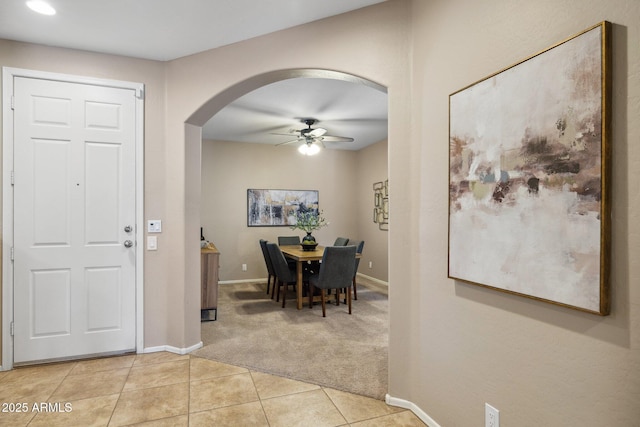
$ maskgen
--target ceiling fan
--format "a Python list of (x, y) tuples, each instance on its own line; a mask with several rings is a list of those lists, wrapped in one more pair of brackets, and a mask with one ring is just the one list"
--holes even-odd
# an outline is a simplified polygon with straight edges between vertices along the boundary
[(353, 138), (337, 136), (327, 135), (327, 130), (323, 128), (312, 128), (312, 126), (318, 122), (316, 119), (310, 118), (305, 118), (300, 121), (308, 126), (305, 129), (293, 129), (288, 133), (271, 133), (275, 135), (285, 135), (289, 136), (295, 133), (299, 134), (295, 139), (276, 144), (276, 146), (284, 145), (296, 142), (303, 142), (299, 149), (300, 152), (308, 155), (315, 154), (319, 151), (319, 147), (313, 143), (319, 143), (324, 147), (324, 142), (354, 142)]

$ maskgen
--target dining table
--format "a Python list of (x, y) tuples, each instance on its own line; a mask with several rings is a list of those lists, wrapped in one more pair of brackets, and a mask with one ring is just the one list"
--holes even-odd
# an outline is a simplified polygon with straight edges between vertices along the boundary
[[(297, 276), (296, 285), (296, 304), (298, 310), (302, 309), (303, 303), (303, 294), (302, 290), (303, 284), (303, 272), (305, 264), (310, 261), (320, 261), (323, 257), (325, 246), (317, 245), (314, 250), (306, 250), (301, 247), (301, 245), (279, 245), (280, 248), (284, 256), (289, 259), (295, 260), (296, 264), (296, 272)], [(356, 254), (356, 258), (360, 258), (361, 254)]]

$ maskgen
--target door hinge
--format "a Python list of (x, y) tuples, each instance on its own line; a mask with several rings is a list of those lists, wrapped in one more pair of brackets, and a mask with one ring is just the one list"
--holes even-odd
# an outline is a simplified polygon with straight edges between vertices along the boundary
[(13, 170), (10, 173), (11, 185), (13, 186), (15, 183), (15, 174)]
[(10, 336), (14, 336), (14, 323), (13, 320), (10, 324)]
[(11, 247), (10, 252), (10, 257), (11, 261), (14, 261), (14, 247)]
[(12, 95), (11, 96), (10, 106), (11, 110), (14, 110), (15, 108), (15, 97), (16, 96)]

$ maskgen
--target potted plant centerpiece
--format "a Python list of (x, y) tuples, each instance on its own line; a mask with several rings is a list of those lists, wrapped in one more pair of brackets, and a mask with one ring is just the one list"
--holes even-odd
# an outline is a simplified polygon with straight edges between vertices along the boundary
[(305, 231), (307, 234), (303, 238), (301, 244), (303, 249), (309, 251), (315, 250), (316, 246), (318, 245), (311, 233), (315, 230), (317, 230), (329, 224), (322, 215), (322, 211), (308, 210), (306, 211), (298, 211), (296, 214), (296, 223), (290, 227), (293, 229), (299, 229)]

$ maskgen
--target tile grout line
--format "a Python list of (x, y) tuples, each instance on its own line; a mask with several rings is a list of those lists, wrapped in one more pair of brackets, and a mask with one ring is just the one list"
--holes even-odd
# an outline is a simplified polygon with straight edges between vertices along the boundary
[(345, 421), (346, 424), (343, 425), (349, 425), (352, 424), (348, 421), (346, 416), (345, 415), (336, 404), (329, 394), (326, 391), (325, 387), (321, 387), (322, 390), (324, 394), (329, 400), (335, 408)]
[(110, 425), (114, 415), (119, 402), (120, 402), (124, 388), (131, 374), (131, 371), (138, 357), (137, 353), (131, 364), (128, 368), (129, 370), (126, 377), (124, 382), (123, 382), (121, 390), (118, 393), (118, 398), (117, 398), (106, 424), (107, 427)]
[(253, 385), (261, 407), (263, 415), (266, 421), (268, 426), (271, 426), (271, 424), (265, 410), (262, 397), (261, 397), (256, 385), (253, 373), (254, 371), (248, 369), (249, 374), (251, 378), (252, 382)]
[[(67, 363), (71, 363), (72, 365), (68, 372), (61, 378), (59, 382), (55, 388), (51, 393), (45, 400), (45, 401), (49, 403), (53, 403), (51, 401), (55, 393), (59, 390), (63, 383), (65, 379), (67, 379), (73, 370), (78, 364), (77, 360), (73, 362), (62, 362), (59, 364), (63, 365)], [(30, 425), (38, 417), (39, 413), (34, 413), (32, 417), (28, 421), (26, 425)], [(58, 363), (54, 363), (49, 366), (54, 366)], [(34, 368), (38, 367), (36, 365)], [(43, 366), (45, 365), (40, 365)]]

